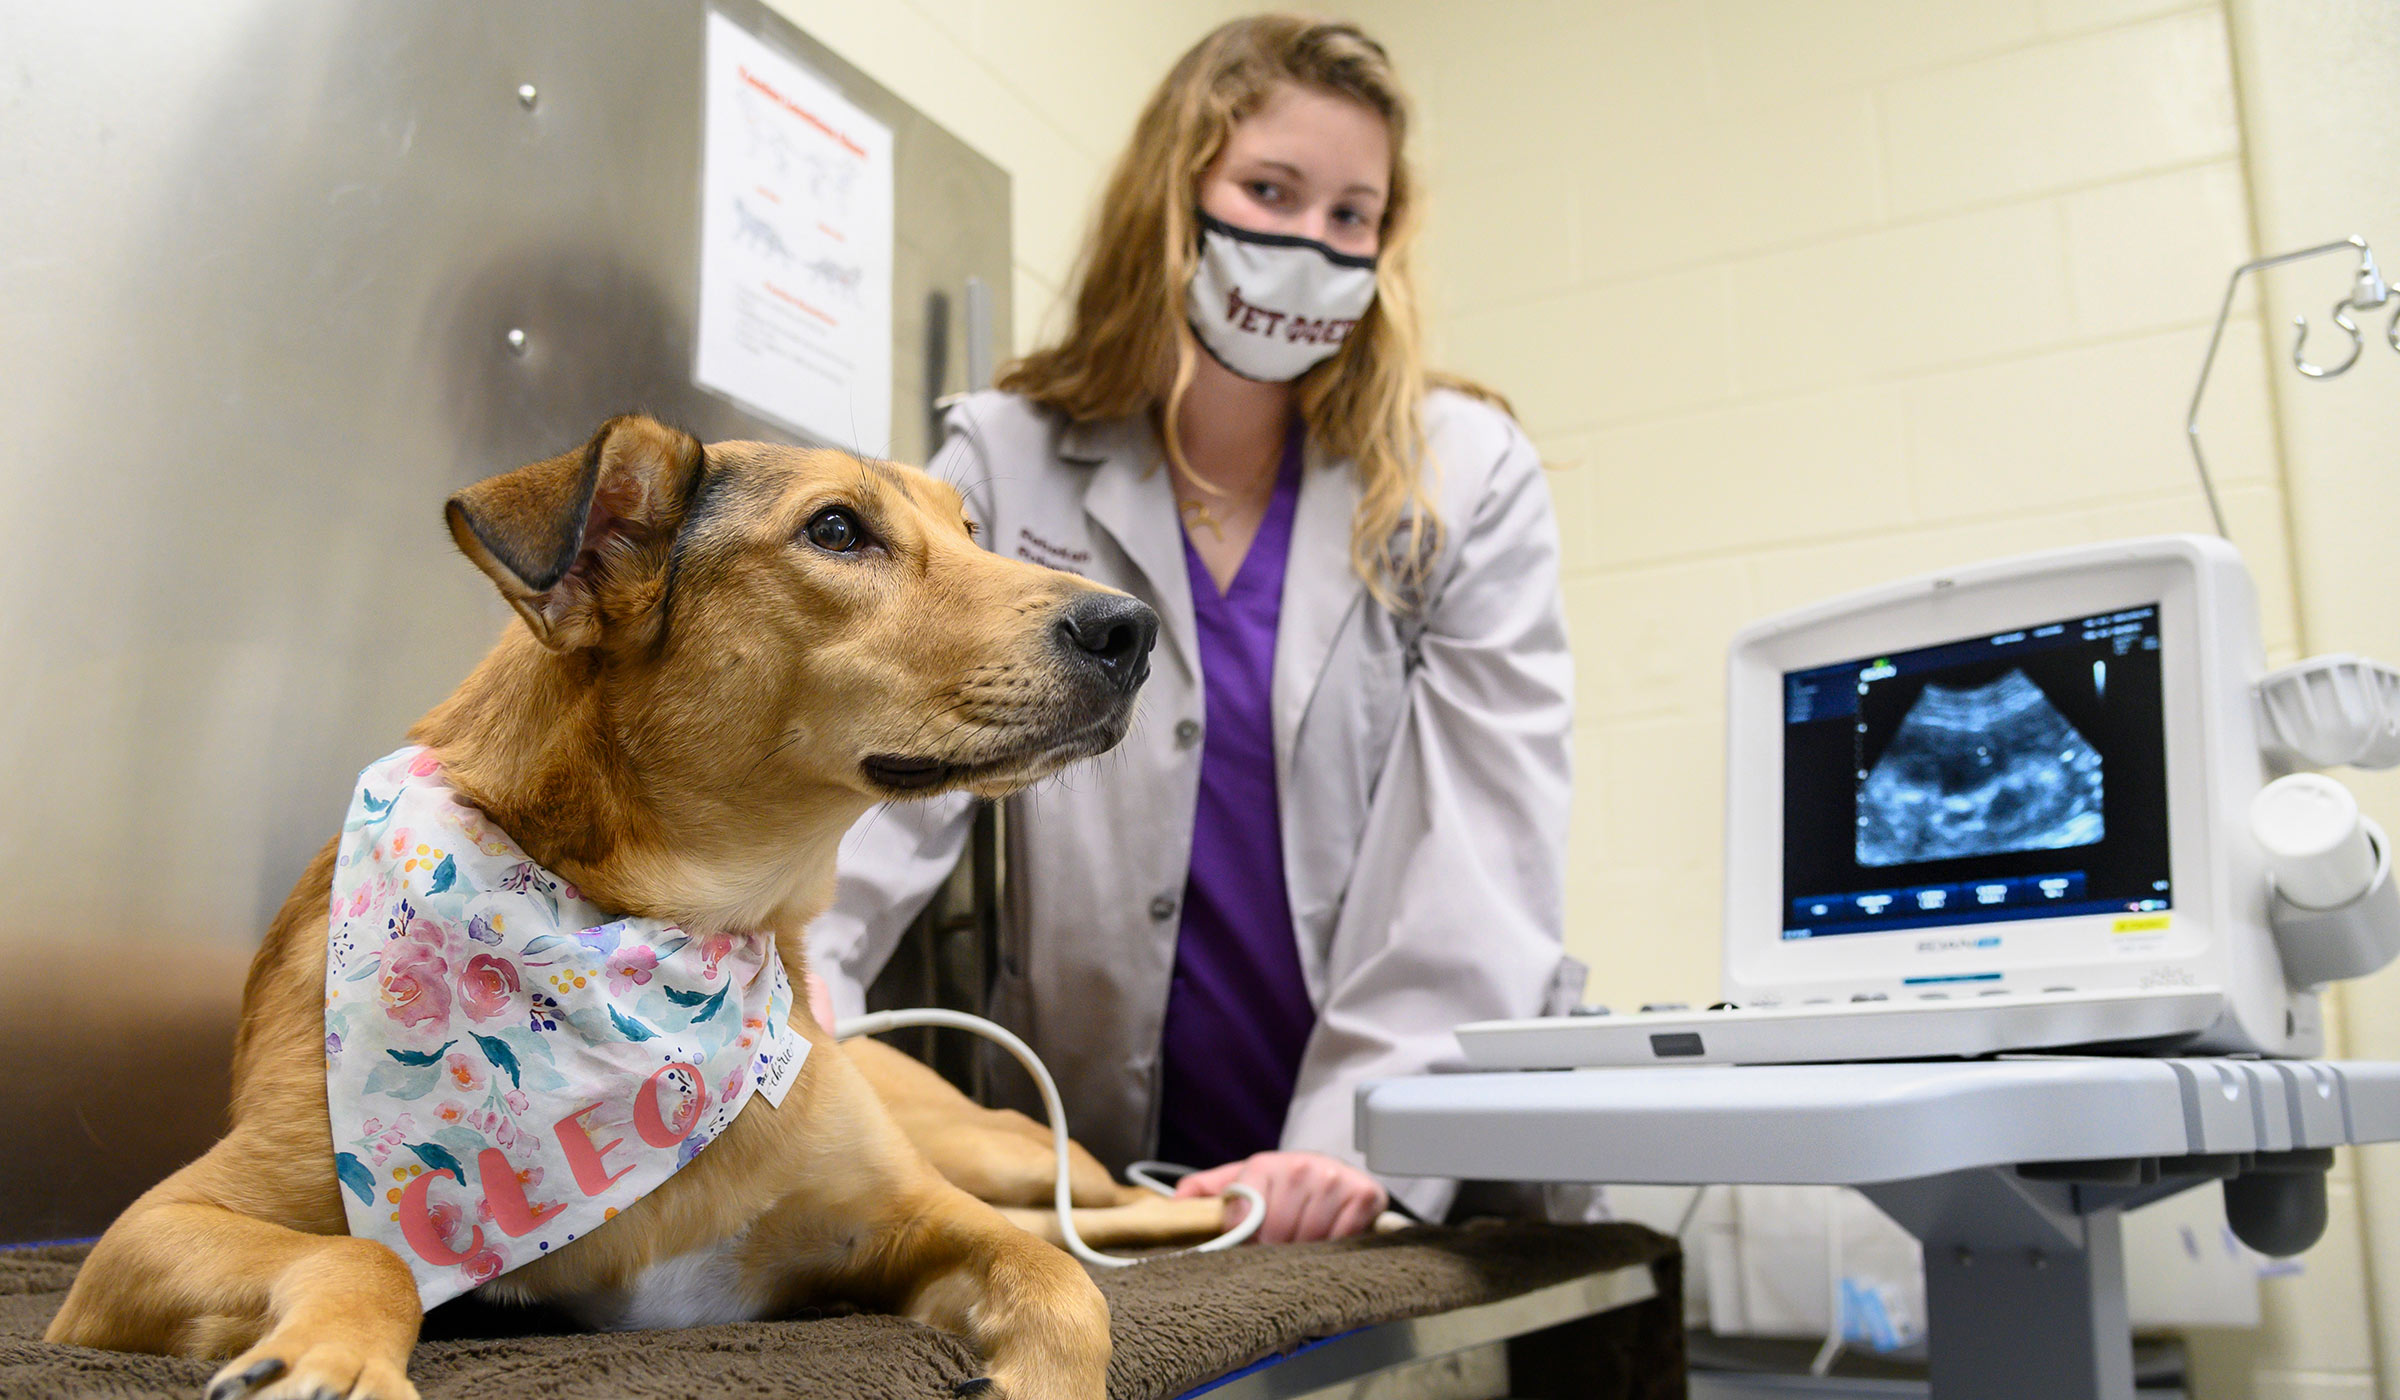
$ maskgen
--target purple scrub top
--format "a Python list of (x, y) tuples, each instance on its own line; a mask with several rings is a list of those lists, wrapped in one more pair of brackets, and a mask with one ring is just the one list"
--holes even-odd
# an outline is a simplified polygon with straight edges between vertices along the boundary
[(1296, 421), (1288, 436), (1269, 508), (1230, 586), (1222, 595), (1186, 532), (1185, 543), (1206, 709), (1193, 840), (1161, 1047), (1160, 1157), (1202, 1170), (1278, 1147), (1302, 1056), (1317, 1017), (1301, 969), (1285, 879), (1271, 716), (1271, 681), (1283, 586), (1301, 475), (1303, 431)]

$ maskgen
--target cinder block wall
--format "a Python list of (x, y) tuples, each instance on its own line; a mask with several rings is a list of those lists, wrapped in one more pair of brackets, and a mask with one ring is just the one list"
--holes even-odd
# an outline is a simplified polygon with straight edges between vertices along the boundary
[[(2248, 200), (2225, 19), (2215, 4), (1727, 0), (1607, 5), (1506, 0), (1493, 4), (1389, 3), (1368, 8), (1426, 107), (1437, 340), (1446, 361), (1510, 394), (1547, 457), (1569, 550), (1568, 596), (1581, 692), (1570, 943), (1594, 964), (1593, 994), (1611, 1002), (1714, 999), (1721, 872), (1723, 650), (1735, 627), (1762, 614), (1942, 563), (2141, 531), (2207, 527), (2180, 426), (2225, 273), (2251, 254)], [(2280, 656), (2295, 648), (2282, 505), (2258, 328), (2237, 325), (2208, 403), (2207, 432), (2236, 535), (2263, 588), (2268, 643)]]
[[(2207, 527), (2181, 436), (2182, 414), (2226, 271), (2254, 253), (2256, 182), (2245, 156), (2243, 90), (2223, 5), (2131, 0), (1362, 0), (1348, 10), (1389, 44), (1426, 114), (1418, 155), (1432, 184), (1432, 325), (1443, 360), (1511, 394), (1556, 472), (1581, 694), (1569, 944), (1594, 966), (1593, 996), (1612, 1002), (1712, 999), (1720, 891), (1722, 653), (1735, 627), (1763, 613), (1938, 564), (2131, 533)], [(1082, 0), (900, 0), (876, 6), (773, 0), (788, 16), (1007, 168), (1015, 179), (1016, 347), (1030, 346), (1064, 283), (1097, 187), (1150, 86), (1206, 28), (1249, 7), (1213, 0), (1129, 6)], [(2197, 1339), (2202, 1400), (2377, 1394), (2354, 1182), (2347, 1163), (2336, 1182), (2333, 1233), (2297, 1274), (2268, 1281), (2264, 1329)], [(2301, 654), (2271, 364), (2282, 365), (2247, 296), (2211, 390), (2204, 429), (2233, 528), (2259, 582), (2272, 661)], [(2317, 623), (2307, 639), (2318, 647), (2373, 646)], [(2373, 35), (2375, 0), (2335, 4)]]
[[(2232, 0), (2231, 11), (2255, 223), (2264, 251), (2284, 251), (2359, 232), (2374, 240), (2388, 265), (2400, 242), (2400, 34), (2390, 0), (2323, 0), (2300, 6), (2269, 0)], [(2278, 362), (2276, 416), (2291, 507), (2295, 583), (2302, 640), (2308, 651), (2352, 651), (2400, 660), (2400, 555), (2393, 526), (2400, 514), (2400, 364), (2373, 338), (2357, 369), (2337, 380), (2307, 384)], [(2384, 1145), (2355, 1153), (2355, 1182), (2365, 1220), (2364, 1280), (2377, 1326), (2373, 1338), (2381, 1382), (2306, 1393), (2391, 1394), (2400, 1389), (2400, 1291), (2391, 1286), (2400, 1248), (2400, 1146)], [(2347, 1051), (2362, 1058), (2400, 1058), (2400, 967), (2342, 988)], [(2320, 328), (2348, 270), (2347, 260), (2329, 260), (2272, 276), (2265, 319), (2280, 341), (2292, 316), (2305, 314)], [(2365, 1340), (2349, 1335), (2344, 1311), (2335, 1309), (2321, 1353), (2306, 1346), (2299, 1329), (2252, 1339), (2270, 1369), (2287, 1358), (2308, 1365), (2319, 1355), (2365, 1354)], [(2400, 830), (2400, 773), (2343, 775), (2386, 829)]]
[[(1723, 652), (1732, 631), (1755, 616), (1941, 564), (2129, 534), (2209, 528), (2181, 427), (2226, 273), (2259, 250), (2241, 87), (2225, 6), (2162, 0), (1505, 0), (1477, 5), (1371, 0), (1356, 12), (1386, 39), (1425, 108), (1436, 341), (1448, 363), (1510, 394), (1548, 459), (1568, 549), (1567, 596), (1581, 686), (1568, 943), (1594, 967), (1591, 997), (1614, 1005), (1715, 999), (1721, 890)], [(2345, 1153), (2327, 1242), (2264, 1290), (2264, 1328), (2195, 1338), (2205, 1400), (2377, 1393), (2355, 1175)], [(2259, 584), (2271, 662), (2302, 654), (2275, 403), (2294, 378), (2246, 294), (2211, 386), (2202, 427), (2232, 528)], [(2309, 293), (2317, 320), (2344, 280), (2334, 269)], [(2388, 7), (2341, 5), (2372, 35)], [(2318, 628), (2316, 647), (2372, 647)]]

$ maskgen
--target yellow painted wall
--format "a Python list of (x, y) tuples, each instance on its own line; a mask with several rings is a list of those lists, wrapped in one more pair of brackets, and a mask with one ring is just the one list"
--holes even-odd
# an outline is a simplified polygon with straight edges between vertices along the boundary
[[(2329, 138), (2306, 120), (2322, 111), (2293, 81), (2337, 39), (2297, 22), (2295, 8), (2381, 39), (2387, 66), (2346, 87), (2384, 139), (2356, 154), (2390, 172), (2400, 126), (2388, 4), (2072, 0), (1362, 0), (1345, 8), (1388, 43), (1425, 113), (1419, 155), (1432, 185), (1431, 322), (1443, 360), (1511, 394), (1556, 472), (1581, 692), (1569, 944), (1595, 967), (1591, 995), (1613, 1003), (1714, 999), (1720, 890), (1722, 649), (1736, 626), (1761, 614), (1934, 565), (2110, 536), (2207, 527), (2181, 434), (2182, 414), (2226, 271), (2258, 250), (2342, 235), (2343, 181), (2251, 150)], [(897, 0), (870, 6), (773, 0), (786, 15), (1009, 170), (1015, 182), (1015, 346), (1029, 346), (1064, 283), (1097, 186), (1151, 84), (1208, 27), (1249, 7), (1215, 0), (1116, 6), (1091, 0)], [(2272, 661), (2337, 647), (2400, 656), (2388, 600), (2400, 599), (2400, 553), (2382, 548), (2374, 521), (2400, 518), (2393, 437), (2369, 454), (2332, 409), (2295, 428), (2296, 391), (2246, 297), (2212, 388), (2204, 427), (2233, 528), (2259, 582)], [(2333, 1230), (2299, 1275), (2267, 1283), (2265, 1328), (2194, 1339), (2203, 1400), (2376, 1394), (2365, 1241), (2348, 1162), (2335, 1185)], [(2357, 998), (2360, 1051), (2399, 1055), (2400, 976)], [(2377, 1238), (2400, 1246), (2400, 1184), (2364, 1187)], [(2367, 789), (2369, 808), (2400, 830), (2400, 784)], [(2372, 210), (2400, 254), (2389, 175)]]
[[(2182, 3), (2175, 0), (1503, 0), (1369, 0), (1354, 12), (1386, 40), (1426, 110), (1435, 342), (1448, 363), (1510, 394), (1556, 472), (1580, 696), (1569, 944), (1594, 967), (1590, 996), (1612, 1004), (1714, 1000), (1719, 969), (1723, 648), (1741, 622), (1834, 593), (1949, 563), (2113, 536), (2208, 527), (2181, 428), (2226, 273), (2258, 251), (2342, 236), (2350, 188), (2326, 171), (2254, 171), (2245, 138), (2262, 47), (2274, 48), (2288, 141), (2337, 141), (2358, 122), (2381, 122), (2346, 174), (2379, 185), (2378, 217), (2400, 258), (2394, 12), (2389, 4)], [(2213, 379), (2203, 425), (2232, 528), (2259, 584), (2271, 662), (2314, 648), (2400, 652), (2400, 556), (2377, 523), (2400, 518), (2400, 451), (2361, 451), (2356, 424), (2329, 411), (2305, 431), (2275, 412), (2305, 391), (2261, 331), (2250, 293)], [(2297, 1274), (2264, 1284), (2262, 1329), (2195, 1338), (2203, 1399), (2375, 1394), (2375, 1350), (2356, 1179), (2347, 1159), (2333, 1184), (2333, 1228)], [(2292, 78), (2344, 43), (2379, 45), (2385, 63), (2358, 74), (2362, 106), (2327, 132), (2322, 105)], [(2379, 1238), (2400, 1244), (2400, 1175), (2369, 1193)], [(2399, 974), (2375, 988), (2376, 1028), (2400, 1024)], [(2347, 285), (2338, 267), (2305, 284), (2314, 317)], [(2262, 191), (2297, 209), (2287, 185), (2315, 196), (2306, 216), (2279, 217)], [(2368, 789), (2369, 805), (2400, 830), (2400, 810)]]
[[(1448, 363), (1509, 393), (1548, 459), (1568, 546), (1567, 595), (1581, 687), (1570, 944), (1594, 965), (1593, 994), (1612, 1003), (1713, 1000), (1718, 978), (1724, 646), (1737, 626), (1764, 613), (1945, 563), (2128, 533), (2206, 527), (2180, 425), (2225, 272), (2250, 255), (2249, 211), (2226, 22), (2217, 5), (1959, 0), (1685, 0), (1607, 5), (1513, 0), (1473, 7), (1400, 0), (1366, 7), (1427, 109), (1436, 342)], [(2270, 648), (2295, 648), (2281, 497), (2257, 327), (2237, 325), (2209, 405), (2208, 428), (2235, 531), (2261, 583)]]
[[(2400, 254), (2400, 13), (2386, 0), (2232, 0), (2230, 6), (2256, 232), (2263, 251), (2284, 251), (2359, 232), (2377, 243), (2386, 260)], [(2400, 660), (2400, 549), (2395, 549), (2400, 490), (2400, 360), (2377, 341), (2353, 371), (2338, 380), (2309, 382), (2280, 366), (2273, 386), (2289, 505), (2300, 641), (2311, 652), (2351, 651)], [(2323, 1293), (2290, 1300), (2282, 1322), (2251, 1338), (2225, 1338), (2205, 1360), (2257, 1377), (2256, 1394), (2400, 1394), (2400, 1163), (2400, 1149), (2387, 1145), (2346, 1154), (2332, 1193), (2337, 1222), (2351, 1209), (2363, 1211), (2362, 1277), (2324, 1270)], [(2346, 1052), (2363, 1058), (2400, 1059), (2400, 971), (2387, 971), (2341, 990)], [(2278, 354), (2292, 317), (2303, 314), (2324, 331), (2330, 302), (2346, 291), (2347, 260), (2335, 259), (2272, 275), (2267, 287), (2268, 324), (2277, 327)], [(2400, 831), (2400, 774), (2343, 775), (2386, 828)], [(2380, 1377), (2343, 1390), (2330, 1378), (2310, 1388), (2311, 1369), (2370, 1353), (2380, 1360)], [(2367, 1298), (2374, 1324), (2370, 1335), (2351, 1334), (2349, 1300), (2333, 1292), (2341, 1283)], [(2318, 359), (2334, 358), (2336, 342), (2311, 341)], [(2389, 310), (2367, 319), (2377, 333), (2391, 324)]]

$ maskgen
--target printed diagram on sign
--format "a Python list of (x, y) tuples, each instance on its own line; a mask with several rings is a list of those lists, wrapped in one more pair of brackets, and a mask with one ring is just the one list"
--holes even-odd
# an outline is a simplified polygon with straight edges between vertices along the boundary
[(775, 104), (775, 99), (754, 88), (737, 93), (750, 158), (759, 168), (769, 168), (786, 182), (798, 178), (813, 206), (830, 217), (841, 220), (849, 218), (848, 200), (861, 175), (861, 161), (842, 159), (827, 151), (801, 147), (785, 124), (786, 110)]
[(779, 262), (802, 276), (822, 299), (859, 309), (866, 272), (857, 260), (824, 253), (802, 263), (783, 237), (775, 221), (738, 195), (732, 200), (737, 242)]
[(860, 289), (864, 281), (864, 269), (856, 263), (828, 256), (818, 258), (802, 265), (802, 269), (813, 281), (820, 292), (828, 298), (856, 307), (860, 301)]
[(704, 177), (702, 292), (697, 381), (763, 414), (832, 445), (877, 456), (889, 450), (893, 212), (892, 132), (844, 98), (835, 87), (719, 14), (710, 16), (707, 150)]
[(855, 256), (846, 255), (846, 239), (838, 230), (853, 222), (851, 203), (866, 162), (844, 145), (833, 149), (802, 148), (786, 127), (791, 114), (757, 87), (746, 87), (737, 94), (750, 153), (762, 169), (770, 169), (804, 199), (796, 201), (807, 217), (787, 234), (779, 215), (788, 204), (766, 187), (732, 198), (738, 241), (802, 274), (817, 297), (859, 309), (866, 270)]
[(792, 255), (772, 221), (754, 212), (746, 202), (737, 196), (733, 201), (737, 225), (736, 240), (749, 246), (766, 255), (787, 263), (792, 260)]

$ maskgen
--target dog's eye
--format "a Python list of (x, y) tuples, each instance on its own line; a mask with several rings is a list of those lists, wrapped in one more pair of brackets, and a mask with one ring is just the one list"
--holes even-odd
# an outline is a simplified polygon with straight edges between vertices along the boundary
[(809, 542), (830, 552), (843, 553), (857, 549), (865, 540), (865, 532), (855, 515), (844, 507), (829, 507), (815, 515), (805, 526), (804, 533)]

